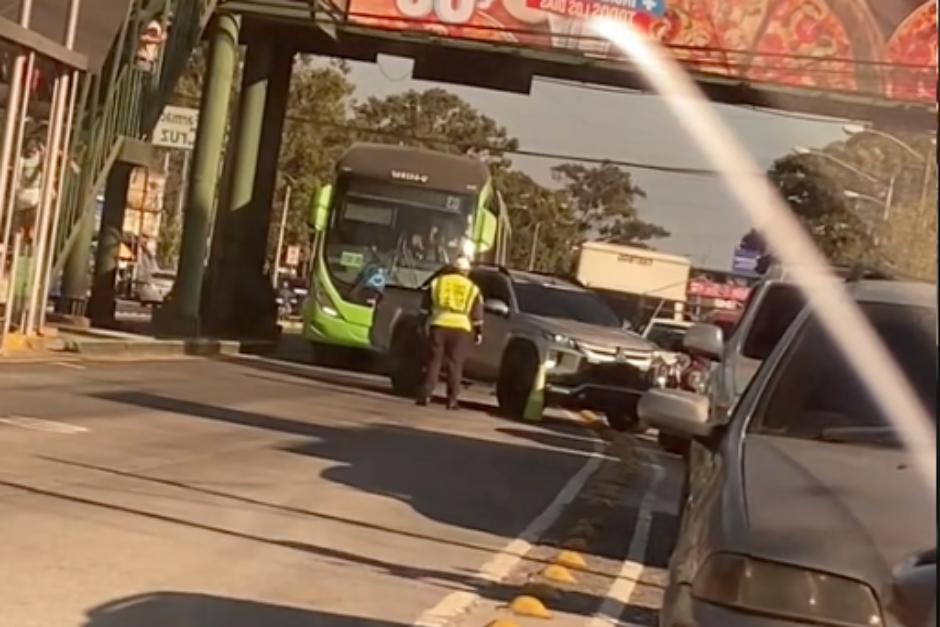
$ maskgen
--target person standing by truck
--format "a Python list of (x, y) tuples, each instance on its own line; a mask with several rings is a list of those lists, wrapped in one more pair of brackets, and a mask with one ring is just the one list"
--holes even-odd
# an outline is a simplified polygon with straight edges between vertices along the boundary
[(483, 311), (481, 291), (468, 276), (472, 265), (467, 257), (459, 257), (456, 262), (431, 280), (424, 297), (423, 311), (427, 312), (428, 340), (427, 345), (425, 378), (416, 400), (417, 404), (423, 406), (428, 404), (440, 375), (442, 364), (447, 366), (447, 408), (451, 410), (458, 409), (458, 395), (462, 377), (463, 363), (473, 340), (478, 344), (482, 342)]

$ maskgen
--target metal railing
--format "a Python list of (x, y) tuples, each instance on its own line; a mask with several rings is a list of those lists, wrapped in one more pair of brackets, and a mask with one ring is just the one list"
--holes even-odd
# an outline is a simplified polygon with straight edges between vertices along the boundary
[[(127, 18), (118, 35), (109, 56), (109, 63), (97, 74), (88, 78), (82, 92), (88, 95), (77, 115), (80, 122), (72, 156), (73, 162), (79, 166), (68, 173), (58, 234), (54, 249), (53, 274), (58, 274), (79, 231), (77, 227), (88, 211), (94, 211), (95, 200), (103, 186), (109, 170), (118, 158), (125, 138), (144, 139), (149, 136), (201, 36), (218, 0), (134, 0), (129, 6)], [(136, 54), (141, 27), (147, 20), (156, 19), (166, 24), (171, 15), (172, 24), (154, 68), (146, 70), (138, 68)]]

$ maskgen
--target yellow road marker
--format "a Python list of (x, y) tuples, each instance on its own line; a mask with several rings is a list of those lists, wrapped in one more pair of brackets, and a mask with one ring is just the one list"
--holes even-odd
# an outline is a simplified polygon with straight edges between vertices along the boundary
[(553, 560), (555, 564), (576, 570), (582, 570), (586, 568), (587, 564), (584, 558), (579, 553), (574, 550), (566, 550), (559, 553)]
[(542, 576), (547, 579), (558, 583), (571, 584), (577, 583), (576, 579), (567, 568), (561, 565), (553, 564), (545, 568), (542, 573)]
[(532, 596), (525, 595), (515, 598), (510, 606), (511, 611), (517, 615), (545, 619), (550, 619), (552, 615), (551, 613), (540, 600)]
[(519, 627), (518, 623), (514, 621), (507, 619), (497, 619), (487, 623), (487, 627)]

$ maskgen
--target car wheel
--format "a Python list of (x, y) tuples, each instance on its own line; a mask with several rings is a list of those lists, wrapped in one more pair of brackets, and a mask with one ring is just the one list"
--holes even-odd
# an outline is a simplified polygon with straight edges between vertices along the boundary
[(534, 349), (517, 345), (510, 348), (503, 357), (497, 382), (497, 398), (501, 411), (513, 418), (522, 418), (538, 372), (538, 358)]
[(407, 330), (401, 330), (394, 335), (390, 349), (390, 356), (389, 371), (393, 392), (397, 395), (405, 397), (415, 397), (423, 380), (422, 351), (421, 343), (415, 332)]

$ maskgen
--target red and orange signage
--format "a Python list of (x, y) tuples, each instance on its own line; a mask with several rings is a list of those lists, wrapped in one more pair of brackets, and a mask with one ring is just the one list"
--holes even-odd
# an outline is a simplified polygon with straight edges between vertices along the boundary
[(390, 30), (419, 32), (440, 37), (557, 50), (593, 56), (617, 56), (612, 46), (590, 33), (585, 19), (599, 16), (628, 21), (670, 49), (676, 58), (694, 73), (739, 78), (753, 83), (867, 95), (878, 98), (928, 103), (936, 102), (937, 60), (937, 0), (331, 0), (340, 13), (345, 13), (350, 23)]

